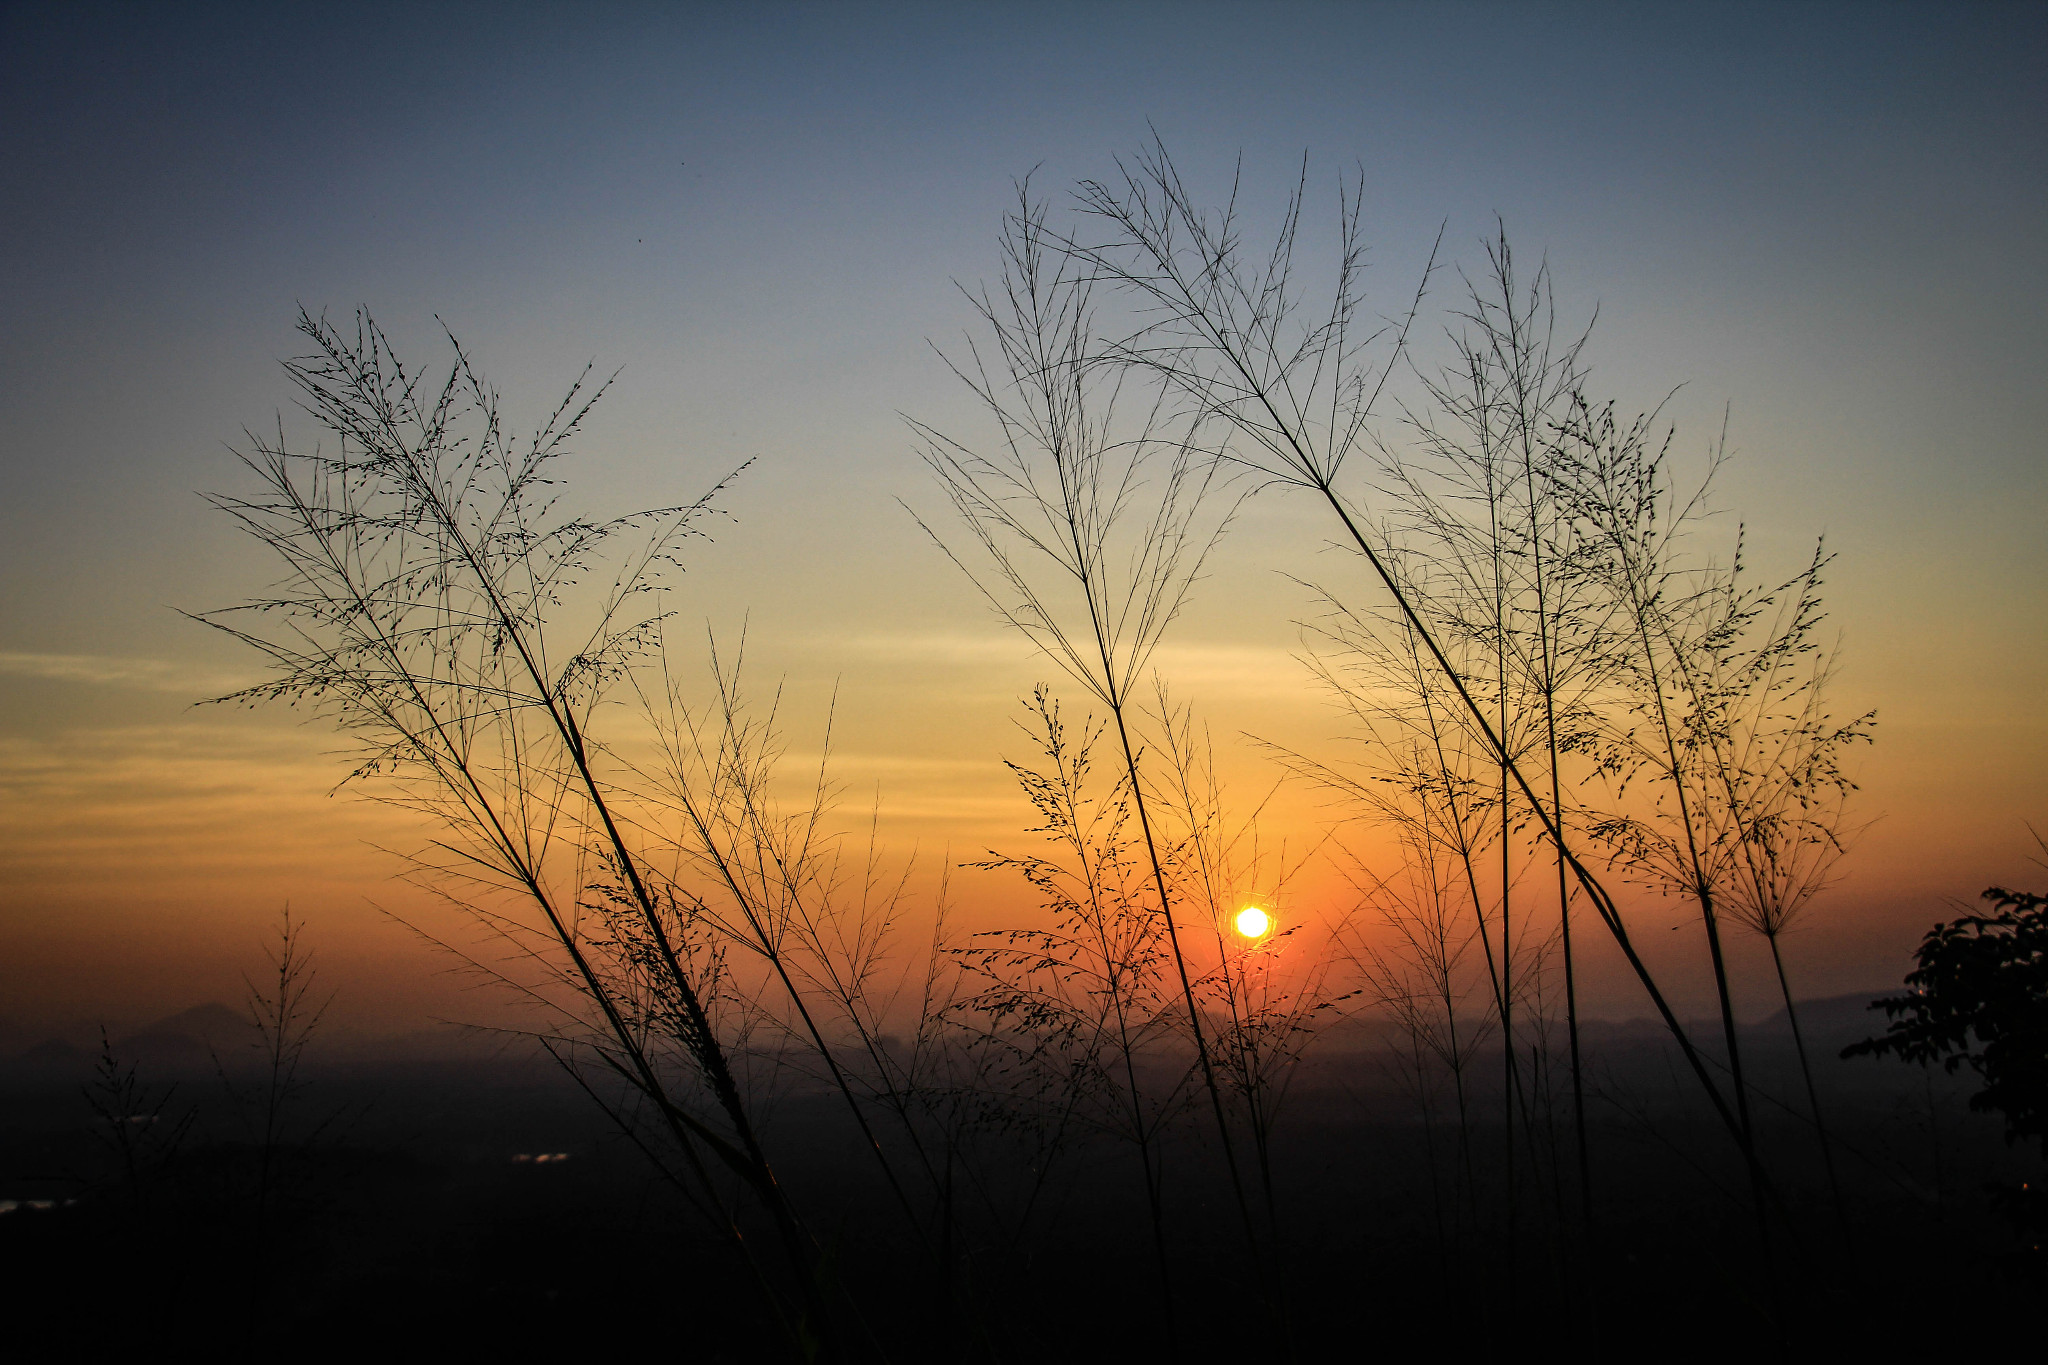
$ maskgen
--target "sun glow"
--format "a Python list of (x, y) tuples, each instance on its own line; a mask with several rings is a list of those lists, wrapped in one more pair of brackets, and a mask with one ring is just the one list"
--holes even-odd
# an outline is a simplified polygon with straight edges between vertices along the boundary
[(1236, 916), (1235, 925), (1238, 932), (1246, 938), (1255, 939), (1264, 936), (1271, 926), (1270, 916), (1264, 911), (1256, 907), (1246, 907)]

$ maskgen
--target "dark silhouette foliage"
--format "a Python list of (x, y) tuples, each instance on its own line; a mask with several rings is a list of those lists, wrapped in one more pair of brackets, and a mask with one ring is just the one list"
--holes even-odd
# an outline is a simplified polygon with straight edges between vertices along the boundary
[(1910, 993), (1871, 1002), (1892, 1020), (1886, 1034), (1845, 1048), (1843, 1057), (1892, 1055), (1924, 1065), (1939, 1059), (1950, 1074), (1967, 1064), (1986, 1084), (1969, 1101), (1974, 1112), (1996, 1111), (2005, 1117), (2007, 1141), (2035, 1138), (2048, 1140), (2048, 896), (1993, 887), (1982, 893), (1998, 913), (1964, 916), (1931, 929), (1916, 952), (1918, 967), (1904, 979)]

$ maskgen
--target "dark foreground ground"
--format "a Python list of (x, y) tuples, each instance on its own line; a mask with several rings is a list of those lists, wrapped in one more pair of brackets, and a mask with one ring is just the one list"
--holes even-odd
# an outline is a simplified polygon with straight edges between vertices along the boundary
[[(768, 1134), (783, 1179), (828, 1255), (844, 1335), (864, 1358), (979, 1361), (1360, 1359), (1419, 1352), (1450, 1359), (1505, 1350), (1547, 1353), (1941, 1358), (2037, 1325), (2045, 1305), (2042, 1242), (2011, 1209), (2040, 1190), (2040, 1154), (2005, 1145), (1995, 1120), (1966, 1111), (1966, 1084), (1892, 1063), (1832, 1061), (1841, 1043), (1870, 1030), (1860, 1013), (1818, 1003), (1814, 1021), (1842, 1201), (1833, 1199), (1788, 1046), (1768, 1027), (1753, 1039), (1757, 1116), (1771, 1187), (1760, 1229), (1743, 1164), (1650, 1030), (1614, 1028), (1592, 1038), (1592, 1219), (1585, 1218), (1565, 1105), (1518, 1144), (1512, 1201), (1503, 1126), (1486, 1090), (1499, 1053), (1475, 1067), (1464, 1129), (1443, 1084), (1427, 1117), (1388, 1056), (1363, 1047), (1328, 1054), (1291, 1094), (1274, 1147), (1274, 1222), (1253, 1189), (1265, 1267), (1250, 1258), (1227, 1180), (1198, 1123), (1165, 1156), (1171, 1313), (1161, 1292), (1135, 1159), (1114, 1143), (1090, 1148), (1043, 1187), (1023, 1236), (1008, 1236), (986, 1209), (1018, 1210), (1030, 1176), (989, 1149), (979, 1169), (958, 1171), (950, 1290), (832, 1106), (794, 1094), (776, 1105)], [(752, 1275), (589, 1098), (542, 1061), (487, 1053), (327, 1064), (286, 1112), (286, 1139), (266, 1146), (204, 1053), (166, 1043), (162, 1030), (129, 1050), (148, 1099), (122, 1139), (89, 1103), (90, 1058), (51, 1049), (0, 1067), (0, 1273), (9, 1359), (112, 1359), (198, 1350), (215, 1359), (600, 1359), (631, 1351), (693, 1362), (795, 1358)], [(785, 1274), (772, 1228), (744, 1223), (769, 1278)]]

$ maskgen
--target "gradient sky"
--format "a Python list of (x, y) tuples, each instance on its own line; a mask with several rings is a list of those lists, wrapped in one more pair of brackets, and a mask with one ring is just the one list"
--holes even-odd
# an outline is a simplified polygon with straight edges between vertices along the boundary
[[(405, 902), (375, 845), (413, 837), (388, 811), (326, 792), (337, 774), (320, 731), (188, 703), (252, 677), (248, 661), (175, 614), (241, 598), (267, 569), (195, 495), (236, 483), (228, 447), (291, 401), (275, 361), (296, 352), (293, 311), (369, 307), (409, 354), (434, 357), (440, 316), (521, 412), (535, 416), (588, 359), (625, 372), (592, 428), (584, 487), (624, 505), (671, 500), (758, 456), (728, 503), (737, 518), (693, 574), (703, 616), (727, 633), (748, 623), (757, 668), (789, 679), (800, 721), (839, 683), (841, 777), (883, 796), (892, 839), (970, 854), (1020, 821), (1001, 769), (1015, 698), (1051, 671), (996, 626), (897, 504), (934, 505), (898, 413), (946, 420), (963, 406), (926, 342), (957, 337), (969, 318), (950, 281), (984, 277), (1016, 175), (1057, 190), (1160, 133), (1195, 179), (1213, 185), (1242, 153), (1252, 203), (1273, 203), (1309, 153), (1313, 184), (1362, 170), (1381, 288), (1398, 295), (1438, 230), (1466, 261), (1499, 213), (1524, 254), (1547, 253), (1568, 316), (1601, 315), (1591, 352), (1598, 391), (1647, 407), (1674, 385), (1683, 448), (1701, 450), (1728, 407), (1736, 455), (1720, 501), (1749, 526), (1765, 563), (1790, 563), (1819, 532), (1840, 555), (1829, 598), (1844, 644), (1840, 697), (1881, 715), (1859, 809), (1876, 823), (1793, 952), (1809, 994), (1892, 983), (1943, 898), (2033, 876), (2026, 822), (2048, 822), (2048, 731), (2042, 716), (2048, 365), (2048, 11), (2039, 6), (1033, 5), (43, 7), (0, 8), (0, 875), (0, 1013), (22, 1029), (93, 1018), (133, 1020), (232, 994), (282, 900), (308, 913), (350, 1014), (396, 1027), (482, 1007), (453, 997), (430, 956), (370, 907)], [(1241, 731), (1315, 745), (1337, 728), (1291, 657), (1302, 596), (1273, 573), (1322, 534), (1306, 508), (1259, 503), (1162, 662), (1226, 741)], [(1599, 1010), (1640, 1012), (1618, 985)], [(1267, 780), (1234, 748), (1241, 782)]]

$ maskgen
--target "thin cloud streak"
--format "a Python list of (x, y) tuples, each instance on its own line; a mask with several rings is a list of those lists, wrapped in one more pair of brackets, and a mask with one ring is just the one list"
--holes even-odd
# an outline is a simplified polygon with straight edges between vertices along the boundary
[(157, 693), (184, 695), (196, 700), (224, 694), (246, 684), (248, 677), (196, 669), (182, 664), (147, 658), (125, 658), (116, 656), (0, 651), (0, 676), (103, 686), (124, 686)]
[[(1276, 686), (1307, 685), (1312, 679), (1297, 655), (1280, 647), (1179, 643), (1168, 641), (1153, 652), (1148, 671), (1170, 680), (1174, 698), (1221, 695), (1271, 698)], [(1038, 660), (1046, 656), (1010, 637), (952, 632), (861, 634), (816, 642), (815, 649), (820, 654), (936, 664), (967, 669), (1004, 668), (1016, 687), (1027, 687), (1031, 679), (1016, 670), (1020, 659)]]

